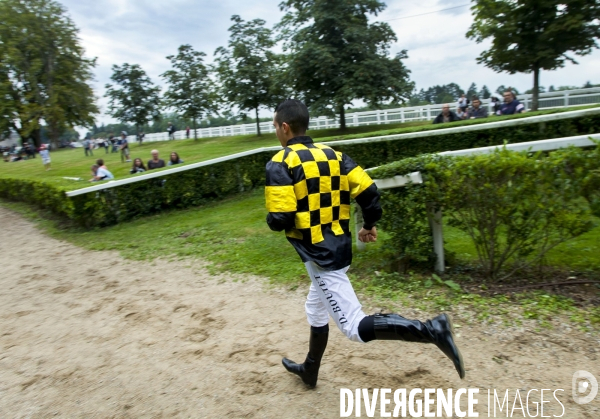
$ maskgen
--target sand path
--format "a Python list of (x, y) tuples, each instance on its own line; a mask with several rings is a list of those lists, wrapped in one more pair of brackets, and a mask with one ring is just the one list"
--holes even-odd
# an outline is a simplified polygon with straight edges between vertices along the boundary
[[(505, 329), (466, 325), (467, 312), (455, 315), (455, 322), (461, 324), (459, 341), (467, 364), (467, 379), (461, 382), (447, 359), (432, 346), (394, 342), (352, 343), (333, 328), (317, 388), (308, 391), (297, 378), (284, 371), (279, 361), (284, 354), (299, 361), (305, 356), (308, 327), (303, 312), (304, 290), (292, 291), (265, 286), (266, 280), (209, 274), (200, 260), (174, 263), (159, 260), (149, 263), (123, 260), (117, 253), (88, 251), (46, 236), (17, 214), (0, 207), (3, 230), (0, 246), (0, 418), (163, 418), (287, 418), (340, 417), (340, 388), (441, 388), (480, 387), (478, 411), (487, 418), (487, 389), (524, 390), (546, 388), (566, 390), (558, 395), (569, 419), (600, 417), (600, 396), (588, 405), (576, 405), (571, 398), (571, 379), (573, 372), (584, 368), (600, 378), (600, 362), (596, 357), (599, 346), (596, 339), (563, 326), (551, 331), (533, 332), (526, 327)], [(556, 401), (546, 404), (545, 415), (561, 415), (562, 409)]]

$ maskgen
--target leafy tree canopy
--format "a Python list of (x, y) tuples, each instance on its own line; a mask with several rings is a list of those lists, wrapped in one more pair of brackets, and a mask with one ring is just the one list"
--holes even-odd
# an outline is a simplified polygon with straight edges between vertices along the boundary
[(175, 109), (185, 118), (191, 119), (194, 132), (194, 138), (197, 138), (197, 120), (207, 113), (217, 113), (218, 109), (216, 104), (217, 98), (215, 86), (209, 75), (209, 70), (205, 65), (202, 58), (207, 55), (202, 52), (195, 51), (190, 45), (181, 45), (176, 56), (171, 55), (166, 57), (171, 61), (173, 69), (165, 72), (160, 76), (169, 84), (164, 96), (164, 102), (167, 107)]
[(135, 124), (138, 131), (139, 129), (150, 121), (157, 121), (160, 117), (160, 108), (161, 104), (159, 94), (161, 89), (154, 85), (143, 69), (137, 64), (130, 65), (126, 63), (121, 66), (113, 65), (113, 73), (110, 77), (114, 84), (106, 84), (106, 90), (105, 97), (109, 98), (109, 114), (116, 119), (124, 123), (130, 122)]
[(32, 137), (37, 146), (41, 140), (41, 127), (45, 126), (52, 141), (57, 144), (61, 134), (76, 125), (89, 126), (93, 123), (94, 115), (99, 113), (92, 90), (89, 84), (96, 59), (86, 59), (78, 38), (78, 30), (67, 15), (64, 7), (53, 0), (1, 0), (0, 5), (0, 89), (0, 131), (5, 131), (10, 128), (18, 132), (22, 138)]
[(553, 70), (564, 66), (566, 61), (577, 64), (572, 55), (587, 56), (597, 45), (596, 40), (600, 34), (600, 2), (592, 0), (476, 0), (473, 7), (474, 21), (466, 36), (479, 43), (491, 38), (492, 45), (478, 57), (478, 62), (498, 72), (506, 72), (513, 74), (518, 72), (533, 73), (534, 77), (533, 90), (533, 110), (537, 110), (538, 102), (539, 76), (540, 70)]
[(215, 51), (217, 73), (221, 82), (223, 96), (230, 104), (238, 107), (243, 111), (254, 111), (258, 136), (260, 131), (258, 111), (261, 106), (274, 106), (286, 96), (280, 76), (283, 58), (272, 51), (275, 41), (271, 30), (265, 27), (265, 21), (261, 19), (256, 19), (246, 22), (238, 15), (234, 15), (231, 19), (234, 23), (229, 29), (230, 37), (228, 48), (220, 47)]
[(287, 71), (286, 83), (295, 93), (303, 98), (313, 111), (320, 113), (339, 113), (341, 129), (345, 129), (345, 106), (357, 99), (362, 99), (369, 105), (376, 106), (389, 101), (402, 102), (408, 98), (415, 85), (409, 81), (409, 71), (401, 61), (408, 57), (405, 50), (389, 58), (389, 47), (398, 39), (388, 23), (379, 22), (369, 23), (369, 15), (376, 15), (385, 8), (385, 4), (377, 0), (284, 0), (279, 7), (287, 12), (278, 26), (282, 31), (282, 38), (286, 40), (285, 49), (290, 51)]

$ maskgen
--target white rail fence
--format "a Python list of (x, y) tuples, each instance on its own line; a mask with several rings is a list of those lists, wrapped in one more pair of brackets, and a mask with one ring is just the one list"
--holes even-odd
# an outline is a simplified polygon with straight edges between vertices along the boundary
[[(345, 145), (409, 139), (427, 138), (452, 133), (458, 133), (483, 130), (491, 128), (500, 128), (559, 120), (600, 114), (600, 108), (590, 108), (592, 109), (576, 110), (554, 114), (533, 116), (457, 127), (422, 131), (412, 133), (344, 140), (325, 142), (324, 144), (333, 147), (341, 145)], [(196, 163), (181, 165), (164, 169), (159, 169), (122, 179), (109, 181), (84, 188), (66, 192), (66, 196), (74, 196), (116, 187), (127, 184), (141, 182), (153, 178), (162, 177), (172, 174), (231, 160), (254, 154), (268, 151), (273, 152), (281, 150), (281, 146), (273, 146), (255, 149)], [(516, 146), (527, 143), (518, 143), (513, 146)], [(457, 151), (451, 151), (447, 153), (457, 153)]]
[[(580, 147), (591, 147), (596, 144), (590, 139), (600, 140), (600, 133), (596, 134), (586, 135), (511, 144), (506, 145), (506, 148), (513, 151), (550, 151), (571, 146)], [(445, 268), (442, 210), (436, 211), (431, 206), (428, 212), (429, 223), (432, 230), (434, 251), (436, 255), (435, 271), (444, 272)], [(373, 179), (379, 189), (389, 189), (401, 187), (407, 187), (413, 184), (424, 183), (420, 172), (414, 172), (407, 175), (383, 179)], [(487, 154), (502, 148), (501, 146), (486, 147), (443, 152), (437, 154), (448, 156), (463, 156), (477, 154)], [(366, 245), (358, 240), (358, 232), (362, 225), (360, 211), (356, 209), (355, 213), (356, 229), (356, 245), (358, 250), (363, 250)]]
[[(433, 120), (441, 111), (442, 104), (430, 105), (351, 113), (346, 115), (346, 124), (350, 127), (379, 124), (403, 123), (412, 121)], [(600, 88), (582, 89), (545, 93), (540, 94), (539, 101), (539, 109), (563, 108), (586, 105), (600, 104)], [(197, 130), (199, 138), (228, 136), (252, 134), (256, 134), (256, 123), (249, 124), (202, 128)], [(321, 116), (311, 118), (309, 129), (315, 130), (335, 128), (339, 128), (339, 119)], [(164, 141), (169, 140), (167, 132), (145, 134), (144, 142)], [(532, 95), (528, 94), (519, 95), (518, 99), (523, 103), (526, 109), (531, 109)], [(271, 122), (263, 122), (259, 124), (262, 133), (275, 132)], [(186, 138), (185, 130), (180, 128), (174, 135), (177, 140)], [(482, 104), (491, 110), (492, 105), (490, 99), (484, 99)], [(136, 142), (136, 135), (129, 135), (128, 142)], [(455, 109), (455, 103), (450, 106)], [(194, 135), (192, 129), (190, 136)]]

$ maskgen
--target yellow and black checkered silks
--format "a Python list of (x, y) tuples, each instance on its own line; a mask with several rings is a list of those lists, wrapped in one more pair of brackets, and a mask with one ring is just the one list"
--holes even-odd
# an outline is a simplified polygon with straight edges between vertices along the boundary
[(288, 142), (287, 146), (273, 157), (266, 167), (267, 176), (265, 189), (266, 205), (269, 212), (267, 221), (271, 229), (278, 231), (285, 230), (288, 238), (304, 261), (312, 260), (324, 268), (341, 265), (333, 269), (339, 269), (349, 265), (351, 260), (351, 237), (349, 229), (350, 209), (350, 199), (357, 199), (365, 214), (365, 223), (372, 225), (380, 218), (382, 212), (378, 202), (379, 196), (376, 187), (369, 176), (347, 156), (322, 144), (313, 143), (311, 137), (296, 137)]

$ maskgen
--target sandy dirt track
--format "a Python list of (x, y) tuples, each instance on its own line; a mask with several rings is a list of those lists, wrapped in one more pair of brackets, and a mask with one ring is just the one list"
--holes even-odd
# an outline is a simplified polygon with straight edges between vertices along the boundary
[[(209, 274), (200, 261), (142, 263), (124, 260), (115, 252), (93, 252), (50, 238), (16, 214), (0, 207), (3, 231), (0, 243), (0, 418), (287, 418), (340, 417), (340, 388), (442, 388), (479, 387), (479, 417), (487, 417), (486, 389), (520, 391), (545, 388), (566, 390), (558, 395), (569, 419), (600, 417), (600, 396), (588, 405), (576, 405), (571, 398), (571, 376), (576, 370), (585, 369), (600, 379), (599, 340), (573, 330), (565, 336), (566, 324), (551, 331), (534, 332), (527, 326), (508, 330), (486, 326), (468, 327), (459, 313), (454, 322), (462, 325), (458, 339), (467, 365), (467, 378), (461, 382), (450, 363), (435, 347), (397, 342), (374, 342), (364, 345), (350, 342), (333, 326), (317, 389), (310, 390), (281, 367), (281, 356), (304, 360), (308, 330), (302, 306), (306, 289), (295, 291), (269, 287), (259, 278)], [(556, 401), (546, 404), (545, 415), (561, 415), (562, 408)], [(406, 308), (404, 314), (426, 316)], [(523, 417), (519, 409), (513, 417)]]

